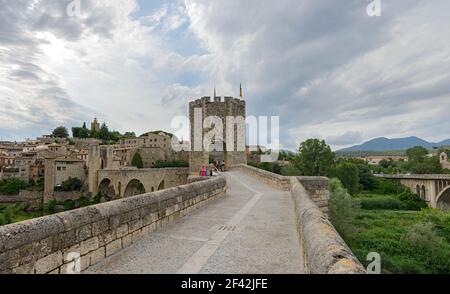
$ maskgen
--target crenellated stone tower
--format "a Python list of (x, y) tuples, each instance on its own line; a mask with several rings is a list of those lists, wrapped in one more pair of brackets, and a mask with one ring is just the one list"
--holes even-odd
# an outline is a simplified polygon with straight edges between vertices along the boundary
[[(190, 138), (191, 142), (190, 163), (190, 174), (197, 175), (203, 166), (208, 166), (211, 154), (222, 154), (222, 158), (225, 162), (225, 169), (238, 165), (247, 163), (247, 159), (245, 150), (246, 142), (246, 126), (245, 122), (246, 114), (246, 105), (245, 100), (231, 97), (214, 97), (211, 102), (211, 97), (204, 97), (189, 103), (189, 110), (191, 131)], [(222, 128), (222, 134), (211, 137), (211, 132), (215, 127), (217, 129)], [(199, 150), (198, 147), (204, 147), (204, 140), (212, 144), (208, 148)], [(217, 118), (221, 120), (222, 126), (216, 125)], [(197, 145), (200, 141), (201, 146)]]

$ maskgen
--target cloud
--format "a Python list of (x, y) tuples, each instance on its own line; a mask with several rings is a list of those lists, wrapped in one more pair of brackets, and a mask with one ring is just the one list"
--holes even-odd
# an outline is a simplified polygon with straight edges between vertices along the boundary
[(58, 124), (76, 125), (97, 116), (115, 129), (140, 133), (153, 129), (169, 129), (171, 117), (188, 112), (188, 101), (210, 94), (215, 85), (219, 95), (238, 95), (241, 81), (244, 86), (249, 114), (280, 116), (282, 145), (295, 150), (297, 144), (310, 137), (325, 138), (334, 146), (357, 143), (374, 137), (419, 136), (435, 141), (449, 137), (450, 124), (445, 106), (450, 103), (450, 38), (450, 20), (446, 13), (450, 8), (448, 1), (403, 0), (383, 2), (381, 17), (370, 17), (366, 15), (367, 0), (338, 1), (256, 0), (241, 1), (181, 0), (168, 1), (102, 0), (82, 0), (81, 17), (68, 17), (65, 12), (69, 0), (12, 1), (0, 0), (0, 103), (5, 106), (0, 111), (0, 136), (22, 137), (50, 130)]
[(346, 145), (356, 144), (361, 142), (363, 137), (362, 133), (358, 132), (356, 132), (348, 131), (341, 135), (330, 136), (326, 138), (326, 140), (329, 144), (341, 146)]

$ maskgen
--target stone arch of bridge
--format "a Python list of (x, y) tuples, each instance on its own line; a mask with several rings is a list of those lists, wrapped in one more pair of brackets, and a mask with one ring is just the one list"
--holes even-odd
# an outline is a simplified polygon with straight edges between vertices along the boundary
[(436, 198), (436, 207), (445, 211), (449, 211), (450, 209), (450, 186), (447, 186)]
[(146, 190), (144, 185), (140, 180), (136, 179), (131, 179), (126, 186), (124, 193), (124, 197), (129, 197), (146, 193)]
[(165, 186), (165, 181), (163, 180), (158, 186), (158, 187), (157, 191), (164, 190)]
[(98, 194), (100, 195), (107, 200), (112, 200), (116, 198), (117, 194), (114, 187), (113, 182), (108, 178), (104, 178), (100, 183), (98, 189)]

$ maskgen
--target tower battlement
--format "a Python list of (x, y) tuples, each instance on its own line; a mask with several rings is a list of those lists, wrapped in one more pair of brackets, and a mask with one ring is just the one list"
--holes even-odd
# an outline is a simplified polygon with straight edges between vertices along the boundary
[(225, 103), (238, 105), (241, 106), (245, 106), (245, 101), (241, 99), (227, 96), (223, 97), (219, 96), (215, 96), (213, 100), (210, 96), (206, 96), (201, 98), (194, 101), (190, 102), (190, 106), (193, 107), (203, 107), (204, 104), (225, 104)]

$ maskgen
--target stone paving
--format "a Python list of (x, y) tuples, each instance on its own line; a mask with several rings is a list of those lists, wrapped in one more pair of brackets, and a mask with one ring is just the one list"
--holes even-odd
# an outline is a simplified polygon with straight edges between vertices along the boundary
[(227, 196), (193, 212), (178, 221), (166, 226), (163, 230), (151, 234), (136, 243), (83, 272), (88, 274), (103, 273), (136, 274), (168, 274), (173, 273), (200, 274), (204, 273), (225, 274), (295, 274), (304, 272), (301, 249), (295, 223), (293, 203), (289, 192), (277, 190), (240, 171), (224, 172), (228, 185)]

